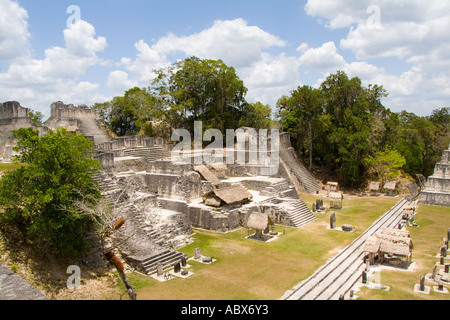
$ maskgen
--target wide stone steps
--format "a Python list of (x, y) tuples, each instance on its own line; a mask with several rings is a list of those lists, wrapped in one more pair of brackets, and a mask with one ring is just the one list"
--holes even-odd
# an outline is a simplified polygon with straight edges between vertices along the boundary
[(162, 147), (154, 146), (156, 147), (140, 147), (132, 148), (124, 150), (124, 155), (127, 156), (140, 157), (145, 158), (147, 162), (150, 162), (160, 160), (166, 158), (170, 158), (171, 155), (170, 152)]
[(309, 193), (313, 194), (320, 190), (320, 186), (309, 171), (305, 167), (294, 155), (295, 150), (285, 149), (281, 149), (280, 152), (280, 156), (283, 160), (307, 191)]
[(316, 218), (306, 205), (303, 203), (304, 202), (300, 200), (293, 203), (292, 204), (292, 210), (288, 210), (288, 215), (292, 223), (298, 228), (311, 222), (315, 220), (316, 220)]
[(141, 260), (141, 264), (146, 273), (146, 274), (150, 275), (156, 272), (159, 264), (161, 264), (164, 270), (173, 267), (177, 263), (181, 261), (183, 257), (187, 258), (185, 254), (175, 251), (169, 250), (165, 250), (149, 257), (144, 258)]

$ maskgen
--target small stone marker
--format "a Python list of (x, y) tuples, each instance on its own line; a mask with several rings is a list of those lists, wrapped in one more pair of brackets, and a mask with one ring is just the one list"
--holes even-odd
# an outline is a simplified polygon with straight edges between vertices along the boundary
[(450, 264), (445, 264), (445, 273), (450, 273)]
[(438, 290), (440, 291), (444, 291), (444, 286), (442, 281), (439, 281), (438, 284)]
[(181, 266), (180, 262), (179, 262), (175, 264), (174, 269), (174, 273), (180, 273), (181, 271)]
[(353, 230), (353, 226), (351, 225), (346, 224), (342, 226), (342, 230), (346, 232), (352, 232)]
[(336, 213), (332, 212), (330, 218), (330, 229), (336, 229)]
[(199, 260), (201, 257), (201, 249), (199, 248), (195, 248), (194, 253), (194, 258), (195, 260)]
[(204, 257), (202, 260), (202, 262), (207, 263), (212, 263), (212, 257)]
[(182, 267), (186, 267), (187, 265), (186, 257), (184, 255), (181, 260), (181, 263)]
[(364, 271), (362, 273), (362, 283), (365, 284), (367, 283), (367, 273), (368, 272)]
[(447, 249), (445, 245), (444, 244), (441, 248), (441, 256), (443, 257), (447, 257)]
[(425, 290), (425, 277), (423, 276), (421, 276), (420, 281), (420, 291), (424, 292)]
[(161, 263), (159, 263), (157, 267), (157, 276), (159, 277), (163, 275), (163, 267)]

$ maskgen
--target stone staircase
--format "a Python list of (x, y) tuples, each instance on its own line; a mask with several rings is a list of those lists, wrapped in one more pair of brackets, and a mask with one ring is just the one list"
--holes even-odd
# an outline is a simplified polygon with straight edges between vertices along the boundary
[(287, 213), (289, 219), (295, 228), (299, 228), (317, 219), (311, 211), (302, 200), (298, 199), (284, 199), (273, 197), (260, 202), (261, 204), (265, 204), (269, 203), (278, 205), (279, 210), (275, 208), (272, 210), (280, 212), (283, 210)]
[(290, 186), (288, 180), (284, 180), (284, 181), (277, 182), (267, 187), (262, 190), (261, 195), (267, 196), (270, 197), (276, 197), (287, 198), (298, 199), (298, 195), (297, 192), (293, 186)]
[(101, 193), (105, 198), (105, 200), (109, 203), (113, 203), (117, 200), (117, 196), (121, 193), (121, 189), (115, 181), (105, 173), (100, 172), (91, 176), (96, 181), (97, 181), (101, 191)]
[(152, 147), (139, 147), (131, 148), (124, 150), (124, 155), (127, 156), (139, 157), (144, 158), (147, 162), (151, 162), (164, 159), (169, 158), (171, 157), (171, 153), (166, 149), (164, 147), (158, 146), (154, 146)]
[(135, 261), (139, 264), (141, 268), (147, 275), (151, 275), (157, 272), (158, 265), (162, 264), (163, 270), (169, 269), (174, 266), (176, 263), (181, 262), (182, 258), (185, 257), (187, 261), (187, 256), (180, 252), (174, 251), (166, 249), (154, 254), (146, 257), (134, 258)]
[(288, 215), (292, 223), (298, 228), (311, 222), (317, 219), (309, 209), (303, 201), (299, 200), (295, 201), (294, 200), (291, 204), (292, 209), (288, 211)]
[(287, 167), (286, 170), (290, 169), (291, 173), (295, 175), (299, 182), (305, 189), (308, 193), (312, 194), (315, 193), (321, 189), (319, 184), (312, 175), (301, 162), (292, 147), (287, 149), (281, 147), (280, 152), (280, 157)]

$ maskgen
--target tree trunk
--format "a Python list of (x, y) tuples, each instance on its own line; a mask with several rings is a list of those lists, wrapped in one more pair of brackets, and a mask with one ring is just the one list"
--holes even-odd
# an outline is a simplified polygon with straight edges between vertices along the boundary
[(313, 147), (312, 126), (312, 122), (310, 121), (308, 125), (308, 131), (309, 149), (309, 169), (310, 173), (312, 171), (313, 163)]

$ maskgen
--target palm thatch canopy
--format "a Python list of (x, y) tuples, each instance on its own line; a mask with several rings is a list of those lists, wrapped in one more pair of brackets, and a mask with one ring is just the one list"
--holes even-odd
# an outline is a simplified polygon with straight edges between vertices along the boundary
[(397, 256), (405, 257), (409, 257), (413, 248), (413, 244), (408, 231), (404, 231), (391, 229), (386, 229), (380, 234), (376, 234), (370, 237), (366, 240), (364, 248), (364, 252), (373, 253), (385, 253)]
[(380, 245), (380, 250), (381, 252), (404, 257), (409, 257), (411, 253), (412, 247), (412, 242), (411, 238), (399, 237), (382, 234), (380, 237), (381, 240)]
[[(246, 188), (240, 185), (235, 185), (230, 187), (211, 191), (203, 196), (205, 200), (205, 204), (212, 203), (214, 202), (216, 207), (223, 205), (231, 205), (245, 202), (251, 200), (253, 196)], [(218, 200), (220, 200), (220, 205), (217, 204)]]
[(339, 202), (343, 200), (343, 195), (341, 193), (331, 192), (330, 191), (329, 197), (331, 201), (335, 202)]
[(215, 186), (218, 186), (222, 184), (221, 180), (210, 170), (204, 165), (197, 165), (199, 166), (194, 166), (194, 171), (198, 172), (203, 178), (204, 179), (210, 182)]
[(375, 235), (373, 235), (366, 240), (363, 251), (369, 253), (377, 253), (379, 250), (380, 242), (377, 236)]
[(391, 190), (395, 190), (397, 185), (397, 181), (391, 181), (387, 182), (384, 186), (384, 189)]
[(410, 238), (410, 232), (406, 230), (392, 229), (384, 229), (382, 232), (383, 235), (394, 236), (399, 237)]
[(369, 190), (372, 191), (379, 191), (380, 189), (380, 182), (371, 182), (369, 185)]
[(258, 231), (264, 231), (269, 225), (273, 225), (273, 223), (268, 215), (263, 213), (258, 213), (258, 212), (250, 215), (247, 222), (247, 228), (252, 229), (254, 229)]

